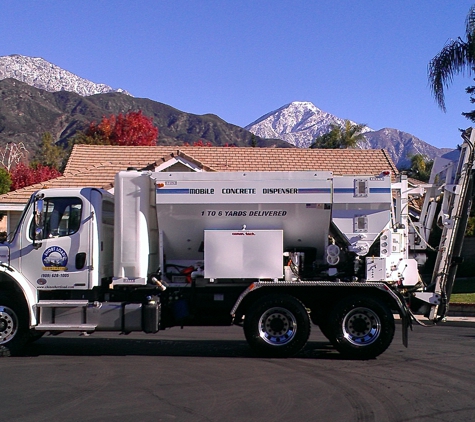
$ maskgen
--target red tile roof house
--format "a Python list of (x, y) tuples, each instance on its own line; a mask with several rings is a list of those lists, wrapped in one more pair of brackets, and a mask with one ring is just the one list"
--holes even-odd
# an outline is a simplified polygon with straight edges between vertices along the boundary
[(44, 187), (81, 187), (85, 186), (101, 188), (108, 190), (113, 189), (114, 176), (119, 171), (132, 167), (142, 170), (167, 171), (331, 171), (336, 175), (377, 175), (389, 170), (394, 175), (399, 173), (386, 150), (344, 149), (258, 148), (171, 146), (123, 146), (75, 145), (70, 156), (63, 176), (11, 192), (0, 196), (0, 212), (7, 214), (7, 233), (13, 231), (30, 196), (35, 191)]

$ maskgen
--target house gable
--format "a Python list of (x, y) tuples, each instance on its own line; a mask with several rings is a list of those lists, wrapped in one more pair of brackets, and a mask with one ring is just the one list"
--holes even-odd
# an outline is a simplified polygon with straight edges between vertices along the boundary
[(176, 153), (172, 153), (167, 156), (162, 158), (151, 164), (145, 167), (144, 170), (151, 170), (155, 172), (167, 171), (168, 172), (189, 172), (193, 171), (197, 172), (206, 171), (214, 171), (181, 151), (177, 151)]

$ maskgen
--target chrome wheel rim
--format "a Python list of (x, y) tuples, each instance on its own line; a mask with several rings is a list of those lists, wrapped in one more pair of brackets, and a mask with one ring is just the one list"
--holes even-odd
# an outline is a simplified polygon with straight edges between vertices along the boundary
[(379, 338), (381, 331), (381, 322), (379, 317), (375, 312), (370, 309), (362, 307), (358, 307), (350, 311), (345, 317), (343, 321), (343, 335), (351, 344), (359, 346), (366, 346), (372, 344)]
[(14, 311), (9, 308), (4, 306), (0, 306), (0, 344), (4, 344), (12, 340), (16, 334), (18, 330), (18, 319)]
[(295, 316), (285, 308), (278, 307), (274, 307), (267, 310), (261, 317), (259, 321), (259, 335), (265, 342), (273, 346), (279, 346), (287, 344), (295, 337), (297, 328), (297, 322)]

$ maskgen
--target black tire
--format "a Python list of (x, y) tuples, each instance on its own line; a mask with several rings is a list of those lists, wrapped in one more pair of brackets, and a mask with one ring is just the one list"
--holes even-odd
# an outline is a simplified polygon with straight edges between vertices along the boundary
[(344, 356), (354, 359), (371, 359), (375, 358), (385, 351), (391, 343), (394, 336), (395, 327), (393, 314), (387, 305), (373, 299), (360, 296), (352, 296), (344, 299), (336, 305), (331, 314), (330, 319), (329, 334), (330, 340), (336, 349)]
[(0, 346), (4, 352), (7, 351), (12, 355), (18, 354), (23, 348), (27, 342), (29, 337), (27, 306), (8, 294), (0, 292)]
[(246, 314), (244, 321), (244, 333), (250, 347), (260, 356), (285, 358), (293, 356), (301, 350), (307, 342), (310, 334), (311, 327), (309, 315), (303, 304), (297, 298), (287, 295), (280, 295), (276, 294), (263, 297), (253, 305), (251, 307)]

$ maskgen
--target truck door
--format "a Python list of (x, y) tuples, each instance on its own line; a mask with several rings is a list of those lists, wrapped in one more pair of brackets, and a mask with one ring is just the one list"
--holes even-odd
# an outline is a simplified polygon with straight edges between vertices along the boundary
[(63, 289), (88, 289), (90, 285), (90, 274), (92, 266), (91, 245), (91, 235), (92, 215), (88, 199), (79, 195), (75, 197), (48, 197), (44, 199), (42, 228), (41, 239), (37, 240), (34, 246), (32, 240), (35, 227), (31, 219), (27, 233), (27, 243), (21, 250), (21, 265), (22, 271), (26, 278), (40, 290)]

